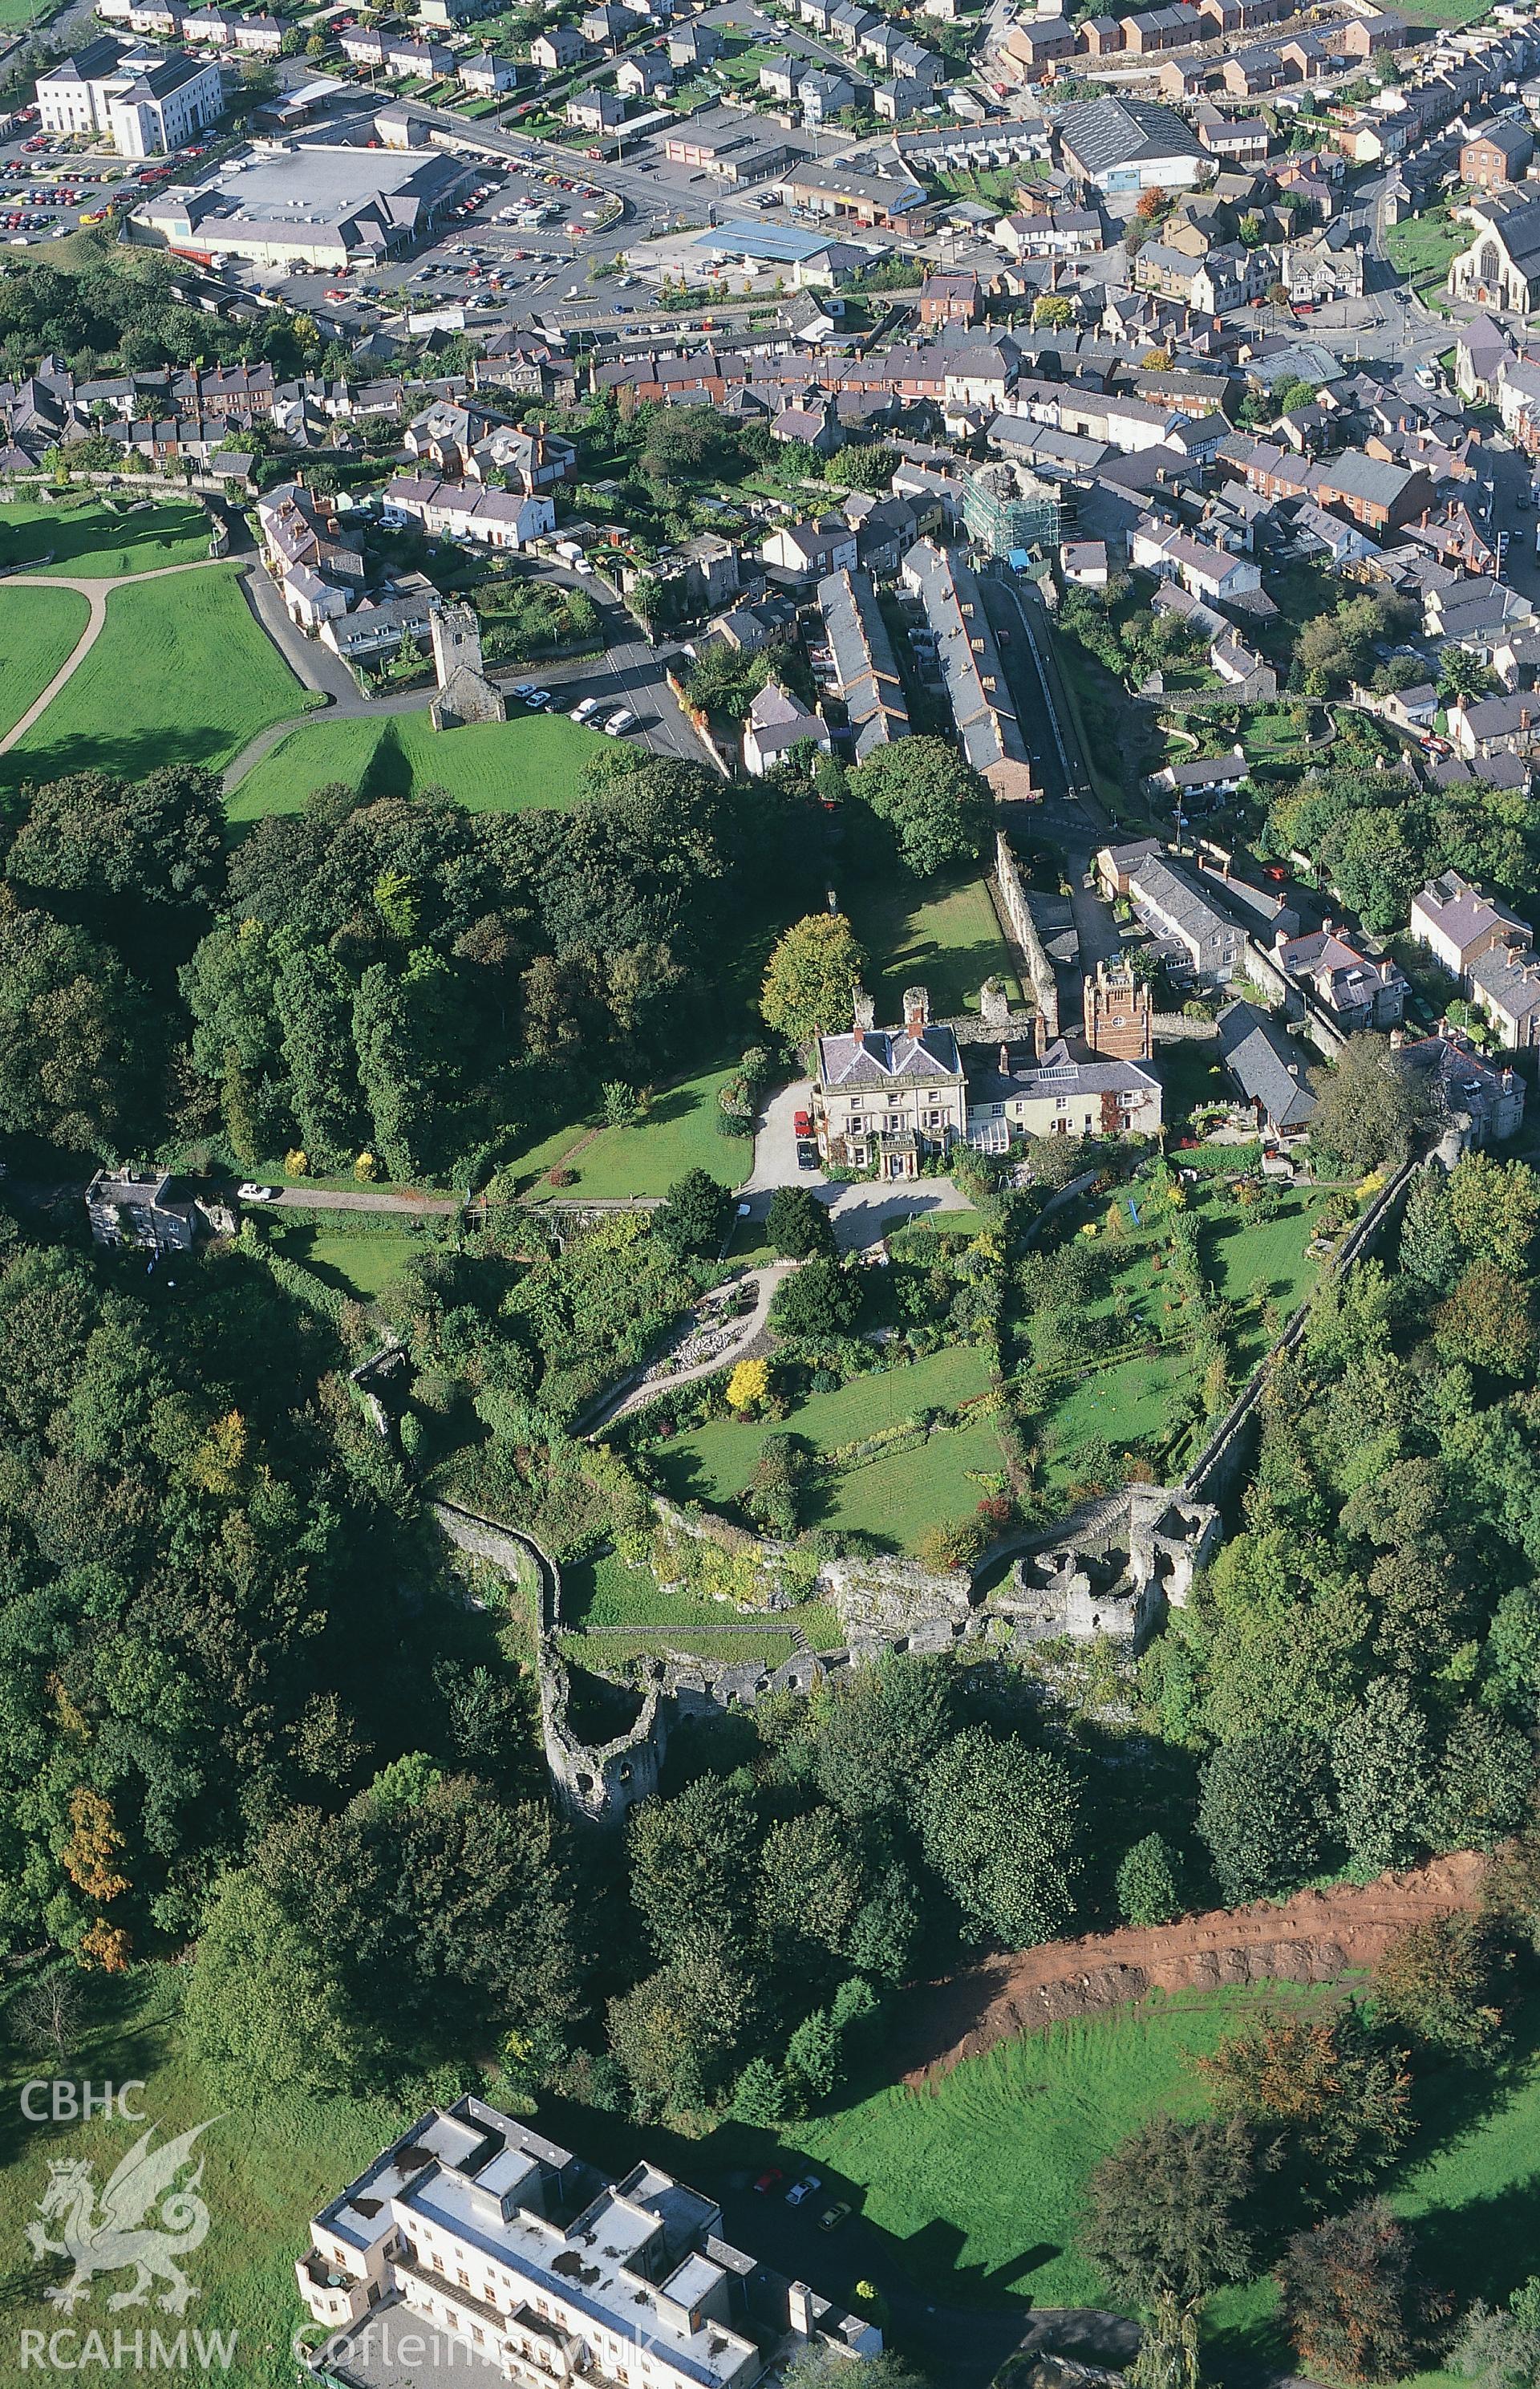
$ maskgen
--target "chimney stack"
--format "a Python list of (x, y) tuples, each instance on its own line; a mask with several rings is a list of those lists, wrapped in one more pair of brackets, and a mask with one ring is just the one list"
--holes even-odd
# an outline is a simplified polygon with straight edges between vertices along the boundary
[(874, 1026), (875, 1011), (874, 1000), (857, 986), (853, 990), (853, 1033), (858, 1039), (872, 1031)]
[(922, 985), (906, 989), (903, 997), (904, 1024), (907, 1033), (917, 1040), (929, 1023), (929, 1003), (928, 990)]

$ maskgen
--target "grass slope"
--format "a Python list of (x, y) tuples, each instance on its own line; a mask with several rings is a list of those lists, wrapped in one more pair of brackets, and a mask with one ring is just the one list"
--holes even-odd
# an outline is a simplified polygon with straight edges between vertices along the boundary
[(916, 982), (928, 987), (933, 1016), (943, 1016), (978, 1010), (978, 990), (985, 977), (1000, 977), (1015, 1001), (1021, 996), (986, 886), (980, 877), (971, 876), (929, 883), (923, 888), (904, 879), (862, 900), (853, 907), (855, 930), (872, 956), (872, 988), (880, 1022), (899, 1018), (904, 990)]
[(1196, 2117), (1208, 2103), (1188, 2063), (1260, 2008), (1318, 2004), (1330, 1996), (1317, 1989), (1271, 1986), (1150, 1999), (1140, 2006), (1024, 2036), (959, 2065), (931, 2087), (882, 2087), (837, 2114), (789, 2127), (789, 2143), (901, 2252), (906, 2270), (949, 2300), (986, 2303), (1029, 2293), (1039, 2307), (1116, 2306), (1097, 2272), (1074, 2246), (1075, 2220), (1083, 2183), (1097, 2163), (1153, 2112)]
[(718, 1092), (733, 1071), (718, 1067), (655, 1093), (644, 1121), (631, 1128), (603, 1128), (595, 1115), (568, 1123), (513, 1158), (511, 1166), (521, 1192), (534, 1189), (546, 1172), (557, 1166), (575, 1171), (576, 1184), (560, 1188), (539, 1185), (541, 1196), (662, 1196), (687, 1170), (700, 1166), (725, 1184), (736, 1185), (747, 1175), (754, 1156), (751, 1140), (724, 1138), (717, 1129)]
[[(867, 1463), (826, 1483), (818, 1523), (870, 1532), (890, 1549), (912, 1551), (927, 1527), (975, 1506), (980, 1490), (969, 1472), (998, 1474), (1002, 1463), (992, 1421), (981, 1419), (956, 1430), (933, 1436), (921, 1447)], [(832, 1392), (811, 1395), (773, 1429), (798, 1434), (821, 1450), (837, 1450), (932, 1408), (948, 1409), (985, 1391), (988, 1376), (987, 1359), (974, 1346), (951, 1346), (909, 1366), (856, 1379)], [(725, 1420), (706, 1424), (669, 1442), (658, 1455), (668, 1489), (675, 1498), (697, 1500), (714, 1508), (730, 1503), (748, 1486), (769, 1427)]]
[[(205, 2165), (201, 2189), (211, 2217), (209, 2236), (185, 2268), (199, 2293), (185, 2318), (188, 2330), (236, 2332), (236, 2356), (228, 2371), (210, 2366), (208, 2377), (240, 2383), (240, 2389), (294, 2389), (290, 2333), (302, 2320), (291, 2268), (306, 2244), (308, 2218), (412, 2117), (385, 2100), (267, 2099), (254, 2113), (220, 2114), (224, 2103), (204, 2081), (180, 2044), (174, 2022), (178, 1978), (166, 1967), (92, 1988), (103, 2023), (71, 2056), (76, 2078), (146, 2081), (136, 2101), (157, 2127), (156, 2145), (194, 2125), (216, 2117), (197, 2145)], [(0, 2343), (15, 2354), (22, 2329), (50, 2331), (62, 2319), (41, 2298), (44, 2284), (65, 2277), (59, 2260), (30, 2261), (22, 2231), (47, 2183), (49, 2160), (79, 2156), (92, 2162), (98, 2189), (146, 2127), (120, 2120), (31, 2127), (19, 2115), (19, 2085), (48, 2065), (6, 2053), (0, 2222), (11, 2255), (0, 2293)], [(115, 2320), (132, 2336), (136, 2322), (173, 2336), (180, 2326), (155, 2307), (114, 2318), (105, 2312), (105, 2299), (127, 2276), (99, 2281), (73, 2322), (83, 2331), (105, 2326), (108, 2351)]]
[(85, 629), (90, 615), (86, 600), (73, 591), (7, 588), (0, 582), (0, 735), (11, 730), (69, 657)]
[[(207, 558), (210, 534), (210, 517), (201, 506), (189, 503), (154, 504), (143, 511), (114, 513), (97, 499), (47, 505), (19, 501), (0, 505), (0, 565), (24, 567), (64, 577), (115, 578)], [(52, 561), (45, 565), (39, 560), (51, 552)]]
[(269, 812), (297, 812), (312, 788), (339, 780), (373, 797), (413, 793), (433, 784), (444, 787), (469, 810), (515, 811), (572, 805), (583, 793), (582, 765), (603, 744), (602, 736), (560, 716), (527, 716), (501, 724), (470, 724), (447, 733), (435, 733), (424, 709), (372, 719), (323, 719), (292, 732), (246, 774), (228, 803), (232, 821), (253, 821)]
[(238, 584), (239, 566), (231, 563), (119, 590), (108, 598), (106, 627), (79, 669), (41, 719), (3, 761), (6, 787), (96, 768), (135, 780), (159, 765), (185, 763), (219, 769), (268, 722), (302, 710), (310, 696), (250, 615)]

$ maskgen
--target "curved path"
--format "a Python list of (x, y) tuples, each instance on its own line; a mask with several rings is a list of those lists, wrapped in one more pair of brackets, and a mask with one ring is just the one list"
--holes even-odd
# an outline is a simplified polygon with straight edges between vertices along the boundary
[(210, 557), (118, 577), (81, 577), (20, 572), (6, 576), (0, 587), (37, 587), (70, 590), (87, 599), (89, 612), (87, 624), (73, 650), (40, 695), (8, 733), (0, 737), (0, 755), (10, 750), (41, 716), (83, 663), (106, 625), (108, 597), (116, 590), (165, 577), (206, 569), (230, 559)]
[(751, 1351), (766, 1326), (770, 1309), (776, 1287), (796, 1264), (783, 1260), (768, 1264), (741, 1282), (747, 1284), (751, 1275), (758, 1279), (755, 1309), (741, 1321), (741, 1331), (727, 1347), (704, 1360), (666, 1377), (629, 1386), (627, 1389), (607, 1399), (582, 1430), (590, 1438), (607, 1424), (649, 1401), (730, 1367)]

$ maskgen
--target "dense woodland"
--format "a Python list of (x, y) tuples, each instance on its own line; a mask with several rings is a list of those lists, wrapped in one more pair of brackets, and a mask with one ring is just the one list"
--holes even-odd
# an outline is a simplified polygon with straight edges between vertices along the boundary
[(133, 786), (90, 772), (30, 790), (7, 834), (0, 894), (0, 1132), (112, 1156), (163, 1151), (196, 1167), (301, 1152), (312, 1170), (353, 1167), (367, 1153), (366, 1175), (477, 1183), (534, 1129), (579, 1117), (607, 1083), (636, 1090), (728, 1054), (749, 1027), (750, 985), (724, 984), (723, 960), (821, 901), (829, 875), (926, 875), (976, 851), (987, 821), (981, 784), (935, 740), (919, 740), (904, 775), (875, 760), (852, 775), (788, 767), (759, 783), (748, 807), (708, 770), (620, 747), (594, 759), (591, 795), (569, 811), (469, 813), (441, 792), (367, 802), (340, 784), (316, 789), (300, 816), (269, 816), (227, 852), (218, 778), (196, 767), (166, 766)]

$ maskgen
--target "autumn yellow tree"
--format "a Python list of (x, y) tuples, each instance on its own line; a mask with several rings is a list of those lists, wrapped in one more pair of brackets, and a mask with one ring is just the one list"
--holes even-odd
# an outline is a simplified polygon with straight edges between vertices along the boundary
[(745, 1417), (764, 1401), (769, 1390), (770, 1374), (769, 1362), (762, 1359), (745, 1359), (734, 1367), (727, 1386), (727, 1399), (730, 1408)]

